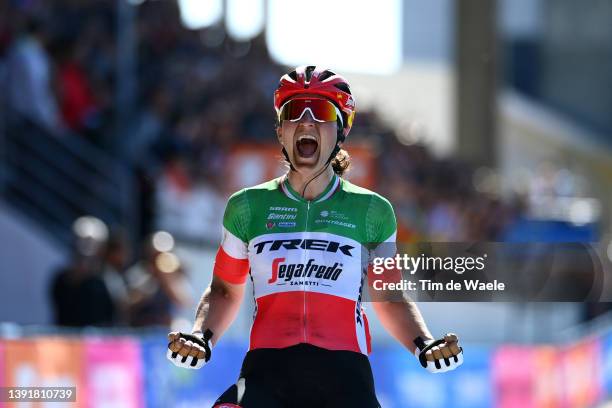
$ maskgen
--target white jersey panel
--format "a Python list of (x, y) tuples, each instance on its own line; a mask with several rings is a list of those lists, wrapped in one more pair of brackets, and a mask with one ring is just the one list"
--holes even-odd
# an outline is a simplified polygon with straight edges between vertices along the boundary
[(362, 247), (360, 243), (352, 239), (334, 234), (318, 232), (294, 232), (292, 233), (276, 233), (259, 236), (250, 242), (248, 248), (249, 260), (256, 298), (276, 293), (309, 291), (337, 296), (352, 300), (358, 300), (363, 270)]

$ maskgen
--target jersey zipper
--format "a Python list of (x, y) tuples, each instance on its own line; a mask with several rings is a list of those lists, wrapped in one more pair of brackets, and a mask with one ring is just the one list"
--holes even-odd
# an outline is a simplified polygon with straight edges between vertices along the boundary
[[(306, 293), (307, 285), (304, 285), (303, 290), (303, 317), (304, 321), (303, 328), (303, 334), (304, 342), (306, 343), (308, 342), (307, 337), (307, 316), (306, 297)], [(307, 210), (306, 217), (305, 232), (308, 233), (308, 226), (310, 206), (310, 201), (307, 201)], [(307, 259), (308, 250), (305, 249), (305, 253)], [(305, 258), (304, 262), (308, 262)]]

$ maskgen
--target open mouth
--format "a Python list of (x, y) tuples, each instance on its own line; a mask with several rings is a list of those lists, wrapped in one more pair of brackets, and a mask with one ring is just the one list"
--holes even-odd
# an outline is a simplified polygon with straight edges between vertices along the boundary
[(318, 147), (318, 143), (315, 137), (311, 135), (304, 135), (299, 137), (296, 143), (296, 150), (300, 157), (306, 158), (310, 158), (314, 156), (316, 152)]

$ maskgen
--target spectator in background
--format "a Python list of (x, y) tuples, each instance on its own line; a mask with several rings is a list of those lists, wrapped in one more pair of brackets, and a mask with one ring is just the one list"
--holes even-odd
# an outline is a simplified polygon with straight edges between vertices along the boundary
[(9, 52), (8, 61), (8, 105), (21, 114), (53, 133), (57, 133), (62, 128), (56, 100), (52, 88), (51, 80), (53, 67), (46, 49), (48, 38), (41, 21), (34, 19), (30, 19), (25, 26), (24, 32), (16, 40)]
[(85, 68), (81, 62), (84, 56), (85, 50), (83, 48), (84, 44), (77, 41), (65, 40), (58, 51), (58, 65), (57, 79), (60, 103), (63, 120), (67, 127), (76, 132), (90, 133), (96, 124), (97, 108)]
[[(138, 46), (135, 87), (142, 92), (127, 132), (119, 134), (115, 130), (116, 81), (118, 48), (115, 26), (118, 16), (113, 2), (58, 1), (54, 2), (36, 2), (36, 7), (22, 6), (20, 2), (0, 2), (0, 56), (9, 54), (23, 66), (23, 49), (36, 56), (27, 66), (44, 66), (43, 72), (51, 71), (53, 65), (59, 66), (58, 81), (61, 110), (68, 127), (90, 137), (92, 118), (95, 129), (91, 141), (134, 170), (138, 192), (133, 198), (138, 208), (138, 237), (142, 240), (157, 228), (167, 228), (189, 240), (216, 242), (227, 185), (226, 172), (228, 156), (235, 146), (267, 138), (273, 118), (267, 102), (283, 69), (269, 57), (264, 34), (247, 42), (233, 41), (221, 25), (199, 30), (189, 30), (182, 26), (177, 2), (144, 2), (139, 5), (134, 27)], [(376, 111), (361, 111), (353, 129), (352, 144), (363, 140), (381, 160), (376, 160), (375, 172), (393, 180), (377, 180), (378, 186), (394, 205), (398, 219), (398, 239), (407, 241), (434, 240), (495, 239), (514, 215), (499, 197), (485, 197), (471, 185), (473, 171), (452, 159), (440, 160), (424, 145), (417, 143), (421, 138), (417, 127), (407, 126), (400, 136)], [(25, 35), (15, 36), (15, 30), (25, 9), (49, 17), (44, 31), (32, 20)], [(18, 95), (32, 112), (42, 111), (29, 106), (30, 99), (43, 106), (43, 100), (53, 100), (48, 81), (37, 80), (44, 85), (33, 90), (51, 96), (46, 98), (31, 98), (25, 90)], [(539, 191), (550, 187), (553, 173), (545, 172), (535, 194), (527, 195), (532, 205), (548, 201)], [(56, 52), (48, 62), (44, 48), (47, 38), (63, 38)], [(26, 89), (13, 81), (11, 90)], [(572, 185), (556, 186), (566, 192)]]
[(131, 252), (128, 237), (126, 233), (123, 229), (115, 229), (111, 233), (104, 250), (102, 277), (115, 307), (115, 323), (119, 325), (127, 325), (129, 318), (128, 317), (130, 300), (125, 277), (126, 269), (131, 256)]
[(156, 199), (157, 227), (164, 229), (173, 229), (180, 232), (181, 238), (213, 242), (220, 239), (220, 230), (216, 226), (223, 216), (224, 204), (217, 185), (213, 184), (215, 181), (220, 182), (220, 177), (212, 171), (211, 166), (214, 162), (213, 160), (197, 162), (187, 160), (184, 156), (174, 154), (166, 158), (164, 172), (159, 175), (156, 187)]
[(50, 288), (50, 295), (54, 311), (56, 325), (74, 327), (97, 326), (110, 326), (115, 322), (116, 312), (112, 298), (101, 275), (102, 263), (101, 255), (108, 235), (108, 230), (102, 221), (93, 217), (81, 217), (75, 221), (73, 228), (75, 234), (72, 258), (69, 264), (62, 268), (54, 275)]
[(159, 142), (166, 131), (167, 124), (171, 112), (172, 100), (168, 91), (162, 87), (157, 87), (145, 98), (146, 102), (146, 107), (137, 116), (128, 133), (130, 136), (121, 140), (118, 148), (123, 151), (123, 155), (131, 165), (147, 167), (153, 165), (150, 162), (154, 160), (152, 156), (152, 147)]
[(186, 279), (180, 260), (174, 253), (170, 252), (173, 246), (173, 239), (168, 233), (158, 232), (149, 237), (145, 243), (143, 259), (128, 270), (126, 276), (130, 297), (130, 326), (135, 327), (158, 326), (170, 326), (173, 315), (173, 308), (189, 308), (192, 304), (189, 284)]

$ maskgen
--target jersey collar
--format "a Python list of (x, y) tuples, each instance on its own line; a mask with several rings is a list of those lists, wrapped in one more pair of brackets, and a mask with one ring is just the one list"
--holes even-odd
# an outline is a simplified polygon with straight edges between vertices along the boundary
[[(312, 202), (316, 203), (324, 201), (330, 198), (335, 192), (338, 188), (340, 184), (341, 180), (335, 173), (332, 178), (324, 190), (321, 194), (311, 201)], [(290, 184), (287, 177), (284, 177), (284, 180), (281, 181), (280, 185), (283, 192), (286, 196), (293, 200), (302, 202), (306, 202), (309, 200), (304, 199), (301, 195), (294, 190)]]

